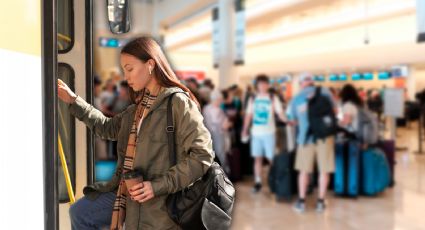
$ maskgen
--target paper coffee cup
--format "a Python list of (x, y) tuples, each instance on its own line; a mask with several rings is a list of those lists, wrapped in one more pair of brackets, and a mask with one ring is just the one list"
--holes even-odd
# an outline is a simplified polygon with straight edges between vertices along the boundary
[(141, 172), (137, 171), (129, 171), (123, 175), (123, 178), (126, 184), (127, 190), (128, 190), (137, 184), (139, 184), (143, 182), (143, 177)]

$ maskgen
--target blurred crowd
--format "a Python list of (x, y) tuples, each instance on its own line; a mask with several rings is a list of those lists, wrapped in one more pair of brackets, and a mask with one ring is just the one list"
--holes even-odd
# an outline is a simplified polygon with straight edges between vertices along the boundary
[[(295, 95), (288, 94), (280, 84), (271, 84), (268, 76), (262, 74), (257, 76), (253, 84), (242, 89), (237, 85), (233, 85), (224, 89), (218, 89), (209, 78), (199, 82), (195, 77), (182, 81), (192, 92), (200, 103), (205, 125), (210, 131), (213, 141), (213, 147), (216, 154), (216, 159), (223, 167), (232, 181), (239, 181), (245, 176), (253, 176), (254, 182), (253, 193), (259, 193), (262, 187), (263, 165), (272, 164), (275, 155), (282, 152), (289, 151), (290, 146), (303, 145), (299, 139), (303, 128), (303, 118), (299, 116), (300, 109), (297, 104), (305, 102), (309, 99), (307, 93), (312, 94), (312, 88), (318, 85), (310, 75), (300, 77), (301, 90)], [(356, 88), (349, 83), (340, 88), (329, 88), (323, 87), (337, 110), (336, 115), (339, 120), (339, 125), (349, 131), (355, 131), (356, 114), (360, 108), (364, 108), (377, 115), (379, 121), (383, 122), (384, 100), (385, 85), (380, 89), (370, 89)], [(130, 105), (129, 86), (119, 75), (115, 74), (104, 82), (97, 77), (94, 78), (94, 92), (95, 100), (94, 105), (107, 116), (111, 117), (120, 112)], [(111, 141), (106, 141), (96, 138), (96, 160), (111, 160), (116, 159), (116, 144)], [(300, 171), (311, 162), (297, 161), (295, 167)], [(288, 126), (296, 127), (292, 138), (288, 136)], [(323, 208), (324, 192), (319, 199), (318, 208)], [(329, 172), (334, 171), (330, 162), (317, 163), (329, 166)], [(300, 200), (304, 201), (305, 191), (300, 194)], [(319, 153), (322, 147), (315, 144), (316, 149)], [(330, 183), (327, 177), (325, 187)], [(324, 180), (321, 176), (318, 181)]]
[[(241, 142), (241, 135), (244, 117), (249, 100), (255, 96), (258, 90), (252, 85), (248, 85), (245, 89), (241, 89), (237, 84), (224, 89), (217, 89), (210, 78), (200, 81), (194, 78), (189, 78), (183, 81), (185, 85), (189, 88), (200, 102), (205, 119), (205, 123), (214, 138), (214, 147), (218, 157), (228, 169), (228, 160), (222, 153), (249, 151), (249, 146)], [(111, 117), (121, 112), (131, 104), (130, 96), (128, 91), (129, 87), (126, 81), (117, 73), (113, 73), (106, 81), (102, 81), (98, 76), (94, 76), (94, 106), (107, 116)], [(357, 88), (356, 90), (359, 96), (368, 108), (375, 113), (381, 118), (382, 116), (384, 103), (383, 98), (386, 86), (380, 89), (369, 89)], [(115, 159), (117, 154), (113, 142), (108, 141), (104, 141), (98, 138), (96, 146), (96, 159), (100, 160)], [(273, 95), (279, 102), (284, 111), (288, 103), (291, 99), (285, 91), (285, 89), (278, 84), (267, 84), (269, 95)], [(342, 88), (336, 88), (330, 87), (329, 89), (336, 103), (341, 103), (341, 92)], [(276, 152), (283, 151), (285, 139), (281, 141), (276, 141)], [(275, 122), (278, 127), (284, 127), (285, 123), (277, 118)], [(276, 133), (280, 138), (284, 135), (282, 129), (277, 129)], [(252, 169), (245, 169), (242, 164), (241, 171), (251, 173)], [(248, 163), (252, 160), (243, 159)], [(241, 176), (235, 175), (238, 179)]]
[[(111, 77), (104, 82), (97, 76), (94, 77), (94, 106), (102, 112), (105, 116), (111, 117), (125, 110), (131, 103), (129, 92), (129, 87), (126, 81), (122, 80), (123, 78), (117, 74), (111, 74)], [(112, 141), (104, 140), (99, 137), (96, 137), (95, 144), (96, 156), (96, 160), (115, 160), (117, 156), (116, 149), (116, 142)]]

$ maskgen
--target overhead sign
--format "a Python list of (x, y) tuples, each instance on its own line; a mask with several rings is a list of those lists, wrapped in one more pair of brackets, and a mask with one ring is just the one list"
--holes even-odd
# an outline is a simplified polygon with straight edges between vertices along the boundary
[(186, 80), (192, 78), (194, 78), (199, 81), (205, 80), (206, 76), (206, 75), (204, 71), (198, 71), (194, 70), (192, 71), (186, 70), (179, 70), (175, 71), (175, 73), (180, 80)]
[(99, 40), (99, 46), (104, 47), (115, 48), (119, 48), (125, 45), (129, 40), (130, 39), (118, 39), (114, 38), (100, 37)]
[(417, 0), (416, 3), (417, 17), (417, 21), (418, 33), (417, 42), (425, 42), (425, 1), (423, 0)]
[(245, 0), (236, 0), (235, 3), (235, 9), (236, 13), (235, 18), (236, 18), (235, 29), (235, 38), (234, 42), (235, 42), (234, 63), (236, 65), (242, 65), (244, 64), (245, 44), (245, 32), (246, 26), (245, 5)]
[(213, 52), (213, 64), (214, 68), (217, 68), (219, 64), (220, 50), (220, 38), (219, 19), (219, 10), (217, 7), (213, 9), (212, 26), (213, 30), (212, 32)]

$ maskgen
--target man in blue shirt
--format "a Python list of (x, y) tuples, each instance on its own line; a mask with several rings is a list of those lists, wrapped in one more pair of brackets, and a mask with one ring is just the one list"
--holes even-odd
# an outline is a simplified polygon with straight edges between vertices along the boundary
[[(318, 140), (314, 143), (312, 138), (308, 136), (309, 125), (308, 112), (308, 102), (310, 98), (312, 98), (316, 90), (312, 75), (306, 73), (299, 75), (299, 82), (301, 90), (292, 100), (289, 105), (287, 112), (289, 122), (298, 125), (297, 142), (298, 147), (297, 150), (295, 167), (299, 172), (298, 184), (299, 190), (299, 198), (295, 204), (294, 209), (299, 212), (305, 212), (305, 198), (307, 189), (309, 182), (309, 175), (313, 170), (316, 157), (317, 159), (318, 168), (320, 173), (319, 178), (319, 196), (316, 207), (316, 211), (320, 212), (324, 211), (325, 207), (324, 201), (329, 181), (329, 174), (333, 172), (335, 167), (334, 156), (334, 146), (333, 137), (329, 137), (324, 140)], [(323, 87), (321, 90), (322, 95), (327, 96), (334, 106), (335, 104), (333, 101), (332, 96), (329, 90)]]

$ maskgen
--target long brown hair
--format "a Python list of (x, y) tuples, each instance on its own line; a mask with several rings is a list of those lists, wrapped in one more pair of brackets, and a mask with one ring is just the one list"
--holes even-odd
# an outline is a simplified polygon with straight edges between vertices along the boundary
[[(175, 87), (181, 88), (183, 91), (188, 92), (191, 99), (199, 106), (199, 103), (194, 95), (186, 86), (181, 83), (175, 74), (170, 65), (161, 48), (157, 42), (153, 39), (149, 37), (139, 37), (127, 43), (121, 50), (121, 54), (128, 54), (133, 56), (145, 63), (150, 59), (154, 60), (155, 64), (153, 71), (155, 77), (159, 85), (166, 88)], [(135, 93), (131, 87), (129, 89), (131, 97), (134, 103), (134, 97)]]

